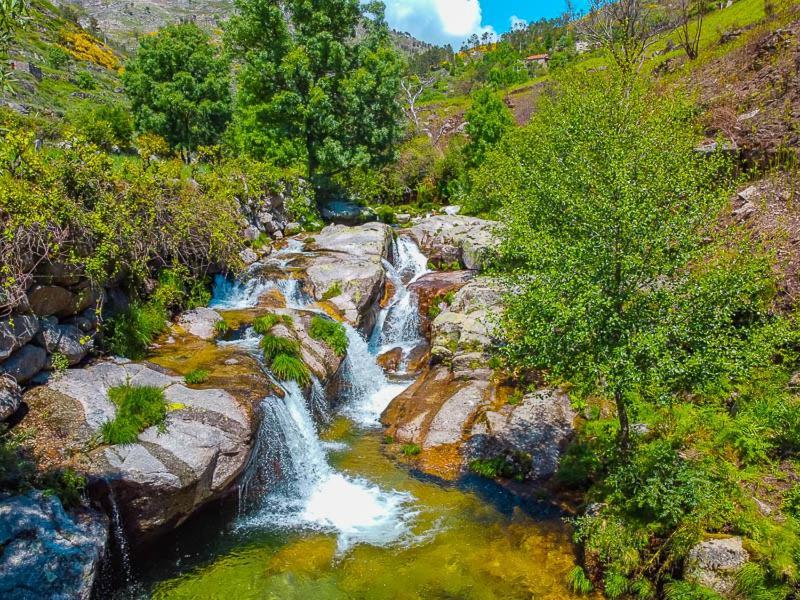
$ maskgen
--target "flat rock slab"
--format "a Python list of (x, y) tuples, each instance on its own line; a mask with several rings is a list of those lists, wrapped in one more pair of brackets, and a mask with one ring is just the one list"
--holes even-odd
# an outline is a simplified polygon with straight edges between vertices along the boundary
[(470, 217), (454, 215), (441, 215), (427, 218), (417, 223), (402, 233), (412, 237), (426, 256), (433, 262), (440, 265), (449, 265), (456, 263), (467, 269), (482, 269), (498, 241), (494, 231), (497, 226), (496, 222)]

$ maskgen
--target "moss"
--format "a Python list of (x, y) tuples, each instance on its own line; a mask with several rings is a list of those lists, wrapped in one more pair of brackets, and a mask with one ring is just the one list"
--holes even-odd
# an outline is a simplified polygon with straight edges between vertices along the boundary
[(110, 445), (134, 443), (138, 438), (139, 433), (154, 425), (163, 425), (166, 417), (167, 408), (163, 390), (157, 387), (149, 386), (135, 386), (127, 384), (110, 388), (107, 396), (116, 407), (117, 411), (114, 419), (103, 424), (101, 428), (101, 434), (103, 442)]
[(326, 301), (338, 296), (342, 294), (342, 290), (341, 283), (337, 281), (333, 283), (323, 295), (322, 297), (322, 301)]
[(199, 385), (205, 383), (209, 378), (210, 374), (207, 370), (198, 368), (191, 371), (184, 376), (184, 380), (187, 384), (194, 385)]
[(314, 339), (322, 341), (332, 349), (337, 355), (342, 356), (347, 352), (349, 342), (347, 336), (346, 331), (343, 325), (331, 319), (326, 318), (320, 315), (316, 315), (312, 318), (309, 331), (310, 336)]

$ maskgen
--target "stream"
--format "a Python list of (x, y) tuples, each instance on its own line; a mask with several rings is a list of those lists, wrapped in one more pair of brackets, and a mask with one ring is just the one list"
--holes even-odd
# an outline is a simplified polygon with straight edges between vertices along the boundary
[[(342, 370), (343, 386), (335, 411), (330, 415), (320, 383), (315, 380), (307, 397), (295, 382), (281, 382), (285, 397), (269, 396), (260, 403), (262, 417), (253, 456), (241, 481), (239, 498), (196, 515), (134, 563), (133, 583), (118, 597), (169, 599), (410, 599), (571, 598), (565, 577), (575, 563), (574, 551), (559, 512), (546, 504), (519, 498), (493, 482), (468, 476), (453, 484), (415, 472), (412, 460), (390, 458), (384, 451), (379, 416), (389, 403), (414, 381), (403, 370), (410, 352), (420, 342), (421, 330), (416, 301), (406, 286), (427, 272), (427, 260), (409, 238), (401, 237), (393, 247), (394, 264), (384, 261), (387, 277), (393, 284), (395, 294), (379, 314), (370, 340), (346, 325), (349, 348)], [(278, 288), (291, 308), (313, 310), (311, 299), (303, 295), (297, 280), (254, 278), (235, 282), (218, 279), (211, 306), (223, 312), (254, 307), (263, 293)], [(396, 346), (404, 349), (399, 375), (386, 375), (376, 361), (377, 355)], [(294, 241), (269, 259), (279, 269), (285, 269), (292, 254), (302, 253), (302, 245)], [(258, 357), (258, 336), (250, 329), (232, 343)]]

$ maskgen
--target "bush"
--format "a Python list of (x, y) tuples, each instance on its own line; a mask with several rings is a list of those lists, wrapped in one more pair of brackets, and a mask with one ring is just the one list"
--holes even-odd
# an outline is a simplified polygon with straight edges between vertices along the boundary
[(184, 380), (187, 384), (194, 385), (199, 385), (204, 383), (208, 380), (210, 375), (209, 371), (202, 369), (196, 369), (184, 375)]
[(103, 424), (101, 428), (101, 436), (104, 443), (110, 445), (135, 443), (140, 433), (149, 427), (156, 425), (163, 426), (166, 418), (167, 408), (163, 389), (151, 386), (135, 386), (127, 384), (110, 388), (108, 392), (109, 399), (116, 407), (116, 415), (114, 419)]
[(109, 152), (113, 147), (128, 148), (132, 142), (133, 124), (128, 108), (119, 104), (91, 103), (86, 102), (76, 106), (69, 111), (66, 116), (68, 122), (76, 128), (80, 135), (88, 141)]
[(80, 71), (76, 76), (75, 80), (75, 84), (80, 88), (84, 90), (90, 91), (95, 89), (97, 84), (95, 79), (93, 75), (87, 71)]
[(319, 315), (316, 315), (312, 318), (309, 330), (310, 336), (314, 339), (321, 340), (331, 348), (337, 355), (342, 356), (346, 353), (349, 344), (345, 328), (342, 324)]
[(46, 57), (47, 64), (54, 69), (60, 69), (66, 66), (70, 61), (70, 55), (62, 48), (52, 44), (48, 49)]
[(133, 302), (128, 310), (112, 317), (104, 323), (104, 337), (105, 345), (112, 354), (137, 360), (144, 358), (148, 349), (157, 336), (166, 329), (168, 318), (168, 313), (164, 307), (154, 303), (147, 303)]

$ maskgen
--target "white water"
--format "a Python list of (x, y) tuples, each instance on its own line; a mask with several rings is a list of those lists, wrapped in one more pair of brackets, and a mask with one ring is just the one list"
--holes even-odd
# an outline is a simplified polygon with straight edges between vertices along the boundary
[[(322, 443), (314, 422), (325, 422), (329, 416), (325, 393), (320, 382), (315, 379), (312, 383), (310, 397), (306, 399), (297, 383), (284, 382), (286, 397), (269, 396), (262, 403), (263, 414), (255, 450), (240, 489), (240, 506), (244, 510), (237, 527), (248, 529), (307, 529), (336, 534), (338, 550), (341, 554), (360, 542), (380, 546), (419, 542), (410, 529), (416, 517), (411, 494), (391, 490), (383, 490), (369, 481), (334, 470), (327, 461), (327, 453), (341, 445)], [(412, 348), (420, 336), (416, 304), (406, 285), (427, 271), (425, 259), (411, 240), (402, 237), (394, 252), (396, 267), (386, 262), (385, 267), (397, 290), (392, 301), (379, 317), (373, 347), (351, 326), (345, 324), (349, 345), (342, 374), (343, 384), (342, 413), (359, 426), (366, 428), (379, 426), (379, 415), (411, 382), (391, 383), (374, 358), (381, 344), (409, 344)], [(256, 306), (260, 295), (276, 287), (283, 291), (290, 306), (305, 307), (311, 302), (285, 280), (272, 281), (254, 278), (243, 283), (217, 279), (212, 305), (221, 308), (243, 308)], [(254, 353), (258, 352), (258, 336), (249, 330), (243, 339), (236, 342)], [(297, 252), (298, 248), (290, 243), (283, 253)]]
[(308, 305), (312, 300), (303, 293), (299, 279), (288, 279), (266, 280), (259, 277), (255, 277), (245, 281), (228, 279), (218, 274), (215, 279), (210, 307), (225, 310), (233, 310), (257, 307), (260, 297), (272, 290), (279, 290), (286, 300), (287, 308), (302, 308)]
[(380, 311), (373, 334), (370, 340), (370, 350), (377, 355), (397, 347), (402, 348), (404, 359), (422, 340), (422, 334), (417, 301), (417, 297), (406, 287), (428, 272), (426, 259), (412, 239), (402, 236), (393, 244), (394, 265), (384, 261), (386, 273), (395, 288), (395, 294), (386, 307)]

